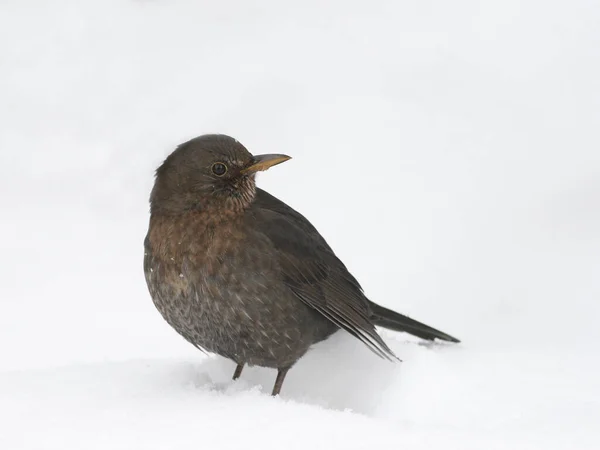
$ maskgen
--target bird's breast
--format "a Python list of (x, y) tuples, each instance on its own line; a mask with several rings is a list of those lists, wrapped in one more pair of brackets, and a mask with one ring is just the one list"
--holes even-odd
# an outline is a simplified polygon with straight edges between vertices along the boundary
[(223, 227), (189, 220), (184, 224), (172, 220), (152, 223), (146, 241), (145, 270), (146, 278), (154, 303), (168, 323), (193, 344), (240, 362), (276, 367), (282, 367), (295, 361), (315, 342), (323, 339), (337, 329), (334, 325), (298, 299), (282, 279), (277, 251), (263, 234), (241, 229), (234, 221)]

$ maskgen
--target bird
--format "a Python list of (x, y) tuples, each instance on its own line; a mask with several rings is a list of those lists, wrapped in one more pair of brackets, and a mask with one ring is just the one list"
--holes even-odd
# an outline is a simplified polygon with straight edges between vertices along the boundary
[(375, 303), (368, 299), (359, 283), (317, 230), (305, 217), (282, 201), (256, 186), (256, 174), (292, 158), (282, 154), (252, 155), (237, 139), (221, 134), (207, 134), (192, 139), (178, 146), (157, 169), (150, 197), (150, 217), (148, 231), (144, 241), (144, 270), (147, 286), (155, 307), (170, 326), (196, 348), (228, 358), (236, 364), (233, 380), (239, 379), (245, 365), (272, 368), (278, 371), (271, 395), (279, 395), (287, 373), (312, 345), (326, 339), (339, 330), (344, 330), (362, 342), (379, 357), (393, 361), (399, 360), (378, 333), (376, 327), (405, 332), (426, 340), (460, 341), (452, 336)]

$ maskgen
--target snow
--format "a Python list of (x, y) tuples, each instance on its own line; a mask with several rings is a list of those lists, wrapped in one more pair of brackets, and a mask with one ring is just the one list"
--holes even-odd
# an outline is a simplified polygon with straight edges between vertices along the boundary
[[(600, 449), (600, 326), (600, 150), (600, 6), (587, 1), (425, 2), (260, 2), (129, 1), (3, 1), (0, 5), (0, 186), (2, 192), (0, 298), (0, 449), (311, 448), (496, 449)], [(179, 142), (210, 131), (231, 134), (255, 153), (287, 153), (294, 159), (260, 175), (259, 185), (308, 216), (364, 286), (371, 299), (463, 339), (459, 346), (427, 345), (404, 334), (381, 331), (403, 363), (383, 362), (350, 337), (339, 333), (317, 346), (289, 373), (280, 398), (269, 397), (275, 371), (246, 367), (241, 379), (232, 383), (233, 362), (203, 355), (176, 335), (155, 311), (146, 289), (141, 264), (153, 170)]]

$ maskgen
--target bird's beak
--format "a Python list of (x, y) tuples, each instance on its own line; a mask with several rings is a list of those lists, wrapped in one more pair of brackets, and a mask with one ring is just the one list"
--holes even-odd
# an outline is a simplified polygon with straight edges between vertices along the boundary
[(280, 164), (292, 158), (286, 155), (280, 154), (266, 154), (264, 155), (257, 155), (253, 157), (253, 163), (249, 166), (241, 170), (241, 174), (253, 173), (259, 171), (264, 171), (275, 165)]

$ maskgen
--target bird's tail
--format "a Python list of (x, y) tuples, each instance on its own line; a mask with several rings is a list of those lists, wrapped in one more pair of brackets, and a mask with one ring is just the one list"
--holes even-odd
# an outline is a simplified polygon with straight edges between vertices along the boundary
[(436, 338), (447, 341), (457, 343), (461, 341), (449, 335), (403, 315), (372, 302), (369, 305), (372, 313), (370, 318), (375, 325), (396, 331), (405, 332), (424, 339), (433, 340)]

